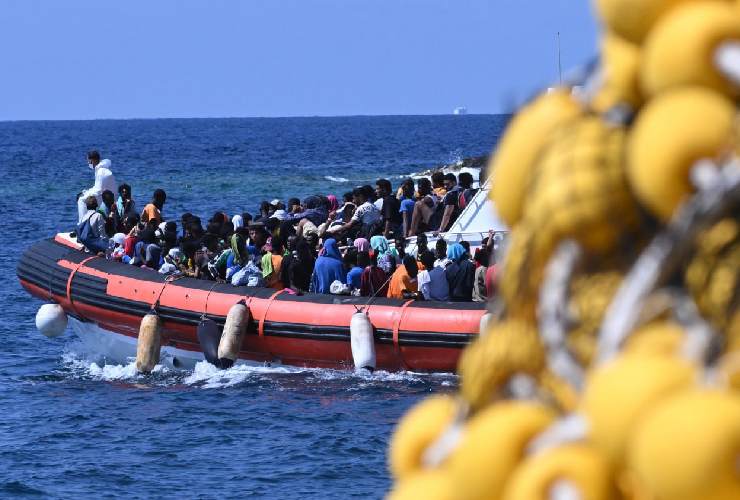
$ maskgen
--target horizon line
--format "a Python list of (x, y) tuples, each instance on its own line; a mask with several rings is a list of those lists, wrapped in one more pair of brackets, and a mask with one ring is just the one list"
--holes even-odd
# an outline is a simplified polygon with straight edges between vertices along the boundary
[(460, 115), (456, 115), (452, 113), (426, 113), (404, 114), (358, 114), (336, 115), (296, 115), (274, 116), (194, 116), (172, 117), (117, 117), (95, 118), (41, 118), (31, 119), (27, 118), (15, 119), (0, 119), (0, 123), (34, 122), (101, 121), (165, 120), (204, 120), (221, 119), (226, 120), (249, 119), (294, 119), (317, 118), (370, 118), (393, 117), (426, 117), (453, 116), (458, 118), (462, 118), (466, 116), (502, 116), (514, 114), (513, 112), (505, 113), (468, 113)]

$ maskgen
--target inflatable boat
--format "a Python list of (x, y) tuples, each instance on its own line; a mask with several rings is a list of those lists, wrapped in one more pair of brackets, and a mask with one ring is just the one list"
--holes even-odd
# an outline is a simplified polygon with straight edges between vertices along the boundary
[(89, 348), (115, 362), (126, 363), (137, 356), (137, 342), (143, 317), (155, 313), (160, 321), (161, 365), (187, 369), (206, 358), (198, 334), (199, 325), (207, 318), (223, 331), (230, 309), (237, 303), (248, 307), (245, 331), (235, 355), (238, 362), (350, 369), (354, 366), (351, 329), (352, 317), (360, 310), (369, 321), (370, 345), (377, 368), (390, 371), (453, 372), (462, 349), (478, 334), (481, 320), (486, 311), (485, 304), (401, 300), (378, 298), (368, 304), (368, 298), (314, 294), (292, 295), (283, 290), (235, 286), (190, 278), (171, 279), (157, 273), (85, 253), (73, 238), (61, 233), (54, 238), (38, 242), (25, 251), (17, 265), (17, 274), (21, 284), (31, 295), (54, 304), (77, 335)]

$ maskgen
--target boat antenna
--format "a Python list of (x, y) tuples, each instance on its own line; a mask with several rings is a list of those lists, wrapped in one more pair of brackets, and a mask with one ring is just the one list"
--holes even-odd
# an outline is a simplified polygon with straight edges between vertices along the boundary
[(562, 87), (563, 80), (562, 82), (562, 75), (561, 54), (560, 32), (558, 30), (557, 35), (557, 41), (558, 63), (558, 67), (559, 83)]

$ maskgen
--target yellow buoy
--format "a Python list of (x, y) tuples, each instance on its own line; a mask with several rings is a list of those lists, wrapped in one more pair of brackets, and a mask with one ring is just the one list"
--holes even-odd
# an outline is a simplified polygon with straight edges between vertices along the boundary
[(601, 18), (609, 29), (627, 40), (640, 45), (658, 19), (675, 6), (685, 2), (697, 0), (596, 0), (596, 5)]
[(513, 471), (524, 456), (526, 447), (531, 439), (552, 423), (555, 418), (554, 412), (539, 404), (529, 402), (507, 401), (490, 406), (473, 417), (466, 426), (459, 444), (447, 461), (445, 466), (454, 481), (456, 498), (471, 500), (494, 500), (502, 497), (504, 486)]
[(496, 206), (497, 213), (511, 228), (521, 217), (527, 186), (538, 155), (547, 142), (551, 133), (565, 123), (581, 114), (581, 106), (571, 95), (569, 89), (558, 89), (552, 92), (542, 95), (525, 107), (512, 119), (498, 145), (492, 160), (490, 171), (493, 176), (491, 196)]
[(545, 362), (544, 351), (534, 326), (524, 321), (508, 319), (491, 325), (487, 334), (467, 347), (461, 356), (458, 369), (461, 378), (460, 391), (463, 398), (476, 410), (484, 407), (499, 393), (505, 383), (518, 374), (537, 375), (543, 367)]
[[(685, 273), (686, 288), (690, 291), (702, 315), (710, 321), (714, 328), (723, 333), (729, 333), (728, 326), (733, 315), (733, 311), (737, 309), (736, 291), (740, 282), (740, 222), (734, 215), (723, 219), (698, 235), (696, 239), (696, 248)], [(739, 346), (734, 337), (726, 335), (728, 349), (734, 350)]]
[(548, 238), (553, 244), (565, 238), (574, 238), (587, 252), (600, 253), (614, 250), (615, 245), (636, 229), (640, 221), (636, 202), (629, 189), (625, 171), (626, 131), (623, 127), (610, 125), (597, 116), (584, 116), (563, 127), (556, 133), (541, 157), (535, 174), (524, 214), (524, 220), (533, 227), (539, 239)]
[(228, 313), (218, 348), (218, 356), (221, 367), (226, 368), (232, 366), (237, 359), (246, 330), (249, 319), (249, 309), (243, 302), (232, 305)]
[(573, 443), (559, 446), (527, 458), (515, 471), (508, 482), (503, 500), (552, 500), (556, 491), (570, 488), (575, 498), (583, 500), (612, 500), (617, 498), (616, 490), (612, 480), (612, 472), (607, 461), (593, 448), (583, 443)]
[(532, 322), (536, 321), (536, 307), (539, 295), (539, 287), (547, 260), (546, 250), (552, 248), (552, 242), (545, 240), (543, 235), (535, 232), (533, 228), (521, 222), (512, 228), (508, 243), (498, 286), (498, 292), (505, 302), (508, 315), (520, 318), (524, 318)]
[(626, 106), (635, 111), (642, 103), (642, 98), (639, 81), (639, 75), (641, 55), (640, 47), (612, 33), (607, 32), (602, 39), (601, 56), (601, 69), (603, 82), (590, 103), (592, 108), (600, 113), (604, 113), (617, 106)]
[(698, 85), (705, 86), (731, 97), (740, 96), (740, 85), (730, 80), (721, 72), (716, 63), (716, 52), (722, 44), (728, 42), (740, 42), (740, 13), (729, 2), (717, 0), (706, 0), (701, 2), (688, 3), (677, 7), (662, 19), (651, 32), (645, 43), (641, 77), (642, 87), (646, 94), (653, 95), (674, 87), (684, 85)]
[(721, 159), (731, 151), (737, 143), (735, 124), (736, 109), (732, 101), (718, 93), (702, 87), (682, 87), (663, 93), (649, 102), (642, 110), (630, 134), (627, 170), (630, 182), (638, 199), (655, 215), (663, 221), (667, 221), (685, 198), (694, 191), (690, 178), (691, 168), (701, 159)]
[(141, 320), (137, 344), (136, 369), (142, 373), (150, 373), (159, 362), (160, 356), (162, 321), (156, 313), (152, 312), (144, 316)]
[(623, 463), (628, 438), (635, 425), (645, 413), (660, 400), (691, 385), (696, 377), (695, 368), (687, 362), (666, 356), (623, 355), (594, 372), (588, 378), (581, 403), (581, 410), (586, 416), (589, 423), (589, 438), (596, 448), (602, 452), (611, 463), (618, 466)]
[(419, 472), (400, 481), (387, 497), (387, 500), (452, 500), (456, 498), (454, 484), (446, 471), (440, 470), (428, 470)]
[(740, 458), (740, 400), (736, 395), (708, 390), (691, 390), (676, 395), (663, 401), (644, 417), (639, 424), (630, 443), (628, 466), (635, 477), (641, 498), (652, 498), (658, 500), (731, 500), (740, 498), (740, 476), (737, 471)]
[(443, 432), (454, 419), (458, 407), (457, 403), (451, 396), (443, 395), (437, 395), (426, 399), (407, 412), (400, 421), (391, 439), (389, 449), (389, 467), (394, 477), (402, 479), (410, 476), (421, 468), (422, 457), (425, 451)]
[(649, 355), (654, 354), (670, 356), (676, 356), (680, 354), (680, 350), (685, 337), (685, 331), (680, 325), (672, 321), (658, 321), (644, 326), (631, 334), (625, 345), (625, 352), (632, 354), (642, 354)]

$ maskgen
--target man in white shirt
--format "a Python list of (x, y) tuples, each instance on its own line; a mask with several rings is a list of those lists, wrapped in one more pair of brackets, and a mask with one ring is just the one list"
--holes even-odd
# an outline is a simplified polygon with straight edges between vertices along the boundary
[(78, 223), (81, 222), (87, 211), (85, 199), (89, 196), (95, 196), (99, 206), (102, 201), (102, 191), (109, 190), (115, 194), (118, 187), (110, 167), (112, 162), (108, 159), (101, 160), (99, 152), (95, 149), (87, 153), (88, 167), (94, 170), (95, 178), (95, 182), (94, 186), (82, 192), (77, 201), (78, 207)]
[(354, 227), (360, 226), (359, 234), (364, 237), (369, 237), (373, 227), (379, 224), (381, 218), (381, 214), (374, 204), (370, 203), (366, 193), (362, 188), (355, 188), (353, 191), (353, 200), (357, 208), (349, 222), (346, 223), (337, 231), (342, 232), (348, 231)]

